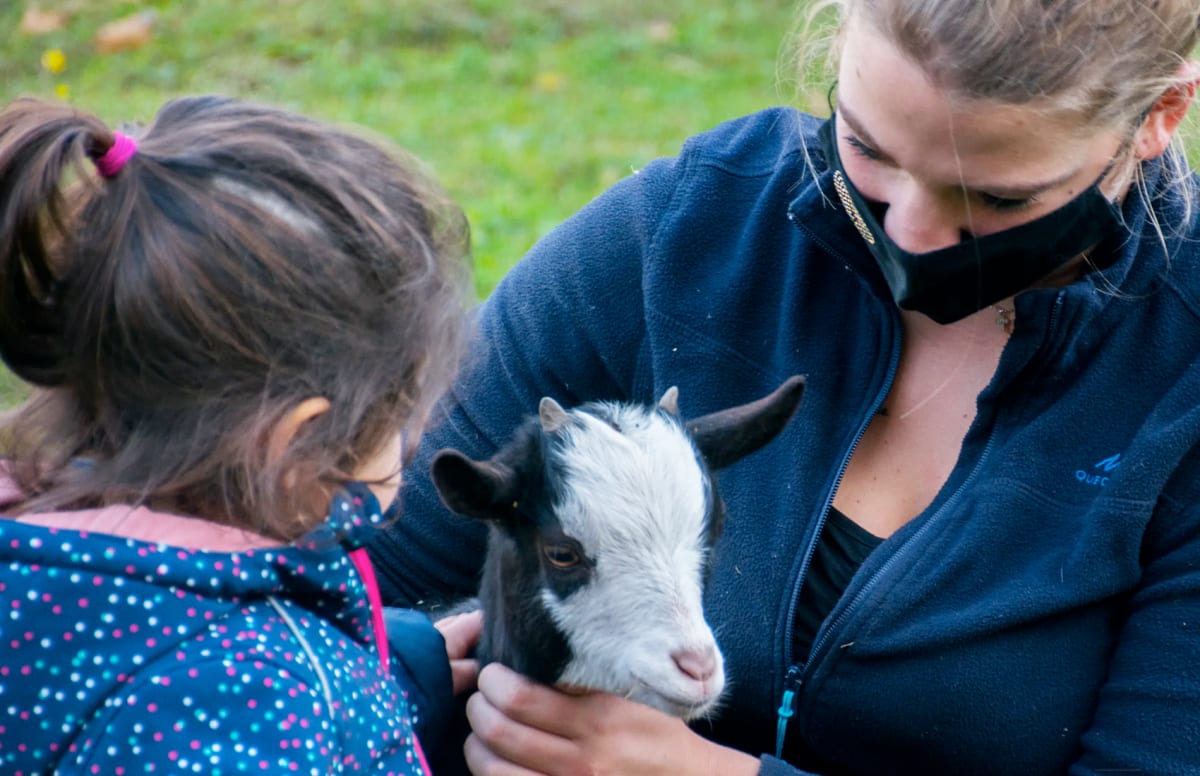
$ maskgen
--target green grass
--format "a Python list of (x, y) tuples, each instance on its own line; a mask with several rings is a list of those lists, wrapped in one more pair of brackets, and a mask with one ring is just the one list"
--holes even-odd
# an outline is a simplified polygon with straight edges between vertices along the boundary
[[(792, 0), (745, 3), (705, 0), (593, 0), (352, 0), (340, 2), (300, 0), (159, 0), (150, 4), (61, 0), (57, 7), (74, 9), (65, 30), (41, 37), (11, 35), (0, 57), (0, 76), (9, 97), (29, 93), (51, 96), (59, 83), (68, 85), (72, 102), (111, 121), (148, 120), (165, 98), (186, 93), (215, 92), (268, 101), (331, 120), (362, 125), (427, 159), (472, 222), (479, 292), (485, 293), (534, 240), (610, 184), (656, 156), (673, 153), (683, 139), (722, 120), (789, 99), (776, 91), (775, 57), (792, 15)], [(148, 7), (158, 13), (154, 38), (139, 50), (112, 55), (97, 55), (91, 37), (100, 23)], [(68, 68), (57, 77), (42, 70), (41, 53), (52, 46), (66, 52)], [(15, 30), (25, 4), (0, 4), (0, 25)]]
[[(0, 3), (0, 27), (9, 31), (0, 58), (4, 101), (23, 94), (51, 97), (64, 86), (72, 103), (111, 122), (149, 121), (163, 101), (177, 95), (213, 92), (274, 103), (336, 122), (362, 126), (423, 158), (466, 212), (472, 225), (477, 291), (482, 297), (535, 240), (608, 186), (655, 157), (676, 152), (682, 140), (721, 121), (792, 98), (776, 81), (776, 57), (793, 18), (793, 0), (745, 3), (722, 0), (520, 0), (157, 0), (143, 3), (106, 0), (40, 0), (41, 9), (68, 11), (68, 24), (60, 30), (37, 37), (16, 32), (27, 2)], [(92, 37), (103, 22), (148, 9), (157, 15), (152, 39), (139, 49), (115, 54), (98, 54)], [(42, 54), (51, 48), (65, 52), (67, 68), (56, 76), (41, 66)], [(0, 405), (15, 401), (11, 380), (0, 380)]]

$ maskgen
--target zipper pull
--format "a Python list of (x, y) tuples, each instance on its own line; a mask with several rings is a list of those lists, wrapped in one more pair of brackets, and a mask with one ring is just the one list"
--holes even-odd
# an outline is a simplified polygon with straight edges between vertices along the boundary
[(784, 744), (788, 722), (795, 712), (795, 700), (802, 684), (800, 666), (793, 665), (789, 668), (785, 677), (784, 689), (780, 706), (777, 711), (776, 750), (775, 754), (776, 758), (782, 759)]

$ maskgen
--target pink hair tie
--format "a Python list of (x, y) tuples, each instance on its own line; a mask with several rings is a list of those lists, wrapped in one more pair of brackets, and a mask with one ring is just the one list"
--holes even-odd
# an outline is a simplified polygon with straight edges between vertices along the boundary
[(109, 178), (117, 174), (135, 153), (137, 149), (137, 143), (133, 138), (120, 132), (113, 131), (114, 142), (105, 154), (95, 160), (95, 166), (102, 177)]

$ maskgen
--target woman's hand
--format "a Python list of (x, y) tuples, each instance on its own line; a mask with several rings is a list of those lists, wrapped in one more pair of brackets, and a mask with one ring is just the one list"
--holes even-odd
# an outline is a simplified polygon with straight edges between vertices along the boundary
[(604, 693), (574, 694), (532, 682), (497, 663), (487, 666), (478, 676), (478, 691), (468, 700), (467, 715), (473, 731), (465, 744), (466, 761), (475, 776), (559, 776), (585, 774), (600, 776), (649, 776), (653, 774), (720, 774), (724, 776), (754, 776), (760, 767), (757, 758), (714, 744), (691, 731), (684, 722), (638, 703)]
[(453, 692), (456, 696), (475, 687), (479, 671), (478, 662), (468, 656), (479, 640), (482, 628), (482, 610), (477, 610), (468, 613), (453, 615), (438, 620), (434, 624), (445, 640), (448, 658), (451, 666)]

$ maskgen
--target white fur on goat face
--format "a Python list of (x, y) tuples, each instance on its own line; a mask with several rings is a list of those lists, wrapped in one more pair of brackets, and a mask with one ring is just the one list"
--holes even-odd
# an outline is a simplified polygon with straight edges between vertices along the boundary
[[(591, 687), (623, 695), (681, 717), (692, 718), (710, 712), (724, 687), (723, 663), (712, 632), (703, 617), (701, 602), (714, 500), (711, 483), (693, 445), (678, 423), (653, 409), (603, 403), (589, 408), (595, 415), (573, 410), (574, 420), (559, 430), (547, 456), (561, 473), (560, 488), (553, 510), (564, 532), (580, 543), (594, 570), (588, 583), (561, 599), (549, 590), (543, 591), (543, 602), (571, 644), (573, 656), (559, 680), (563, 684)], [(702, 667), (688, 674), (682, 666)]]

